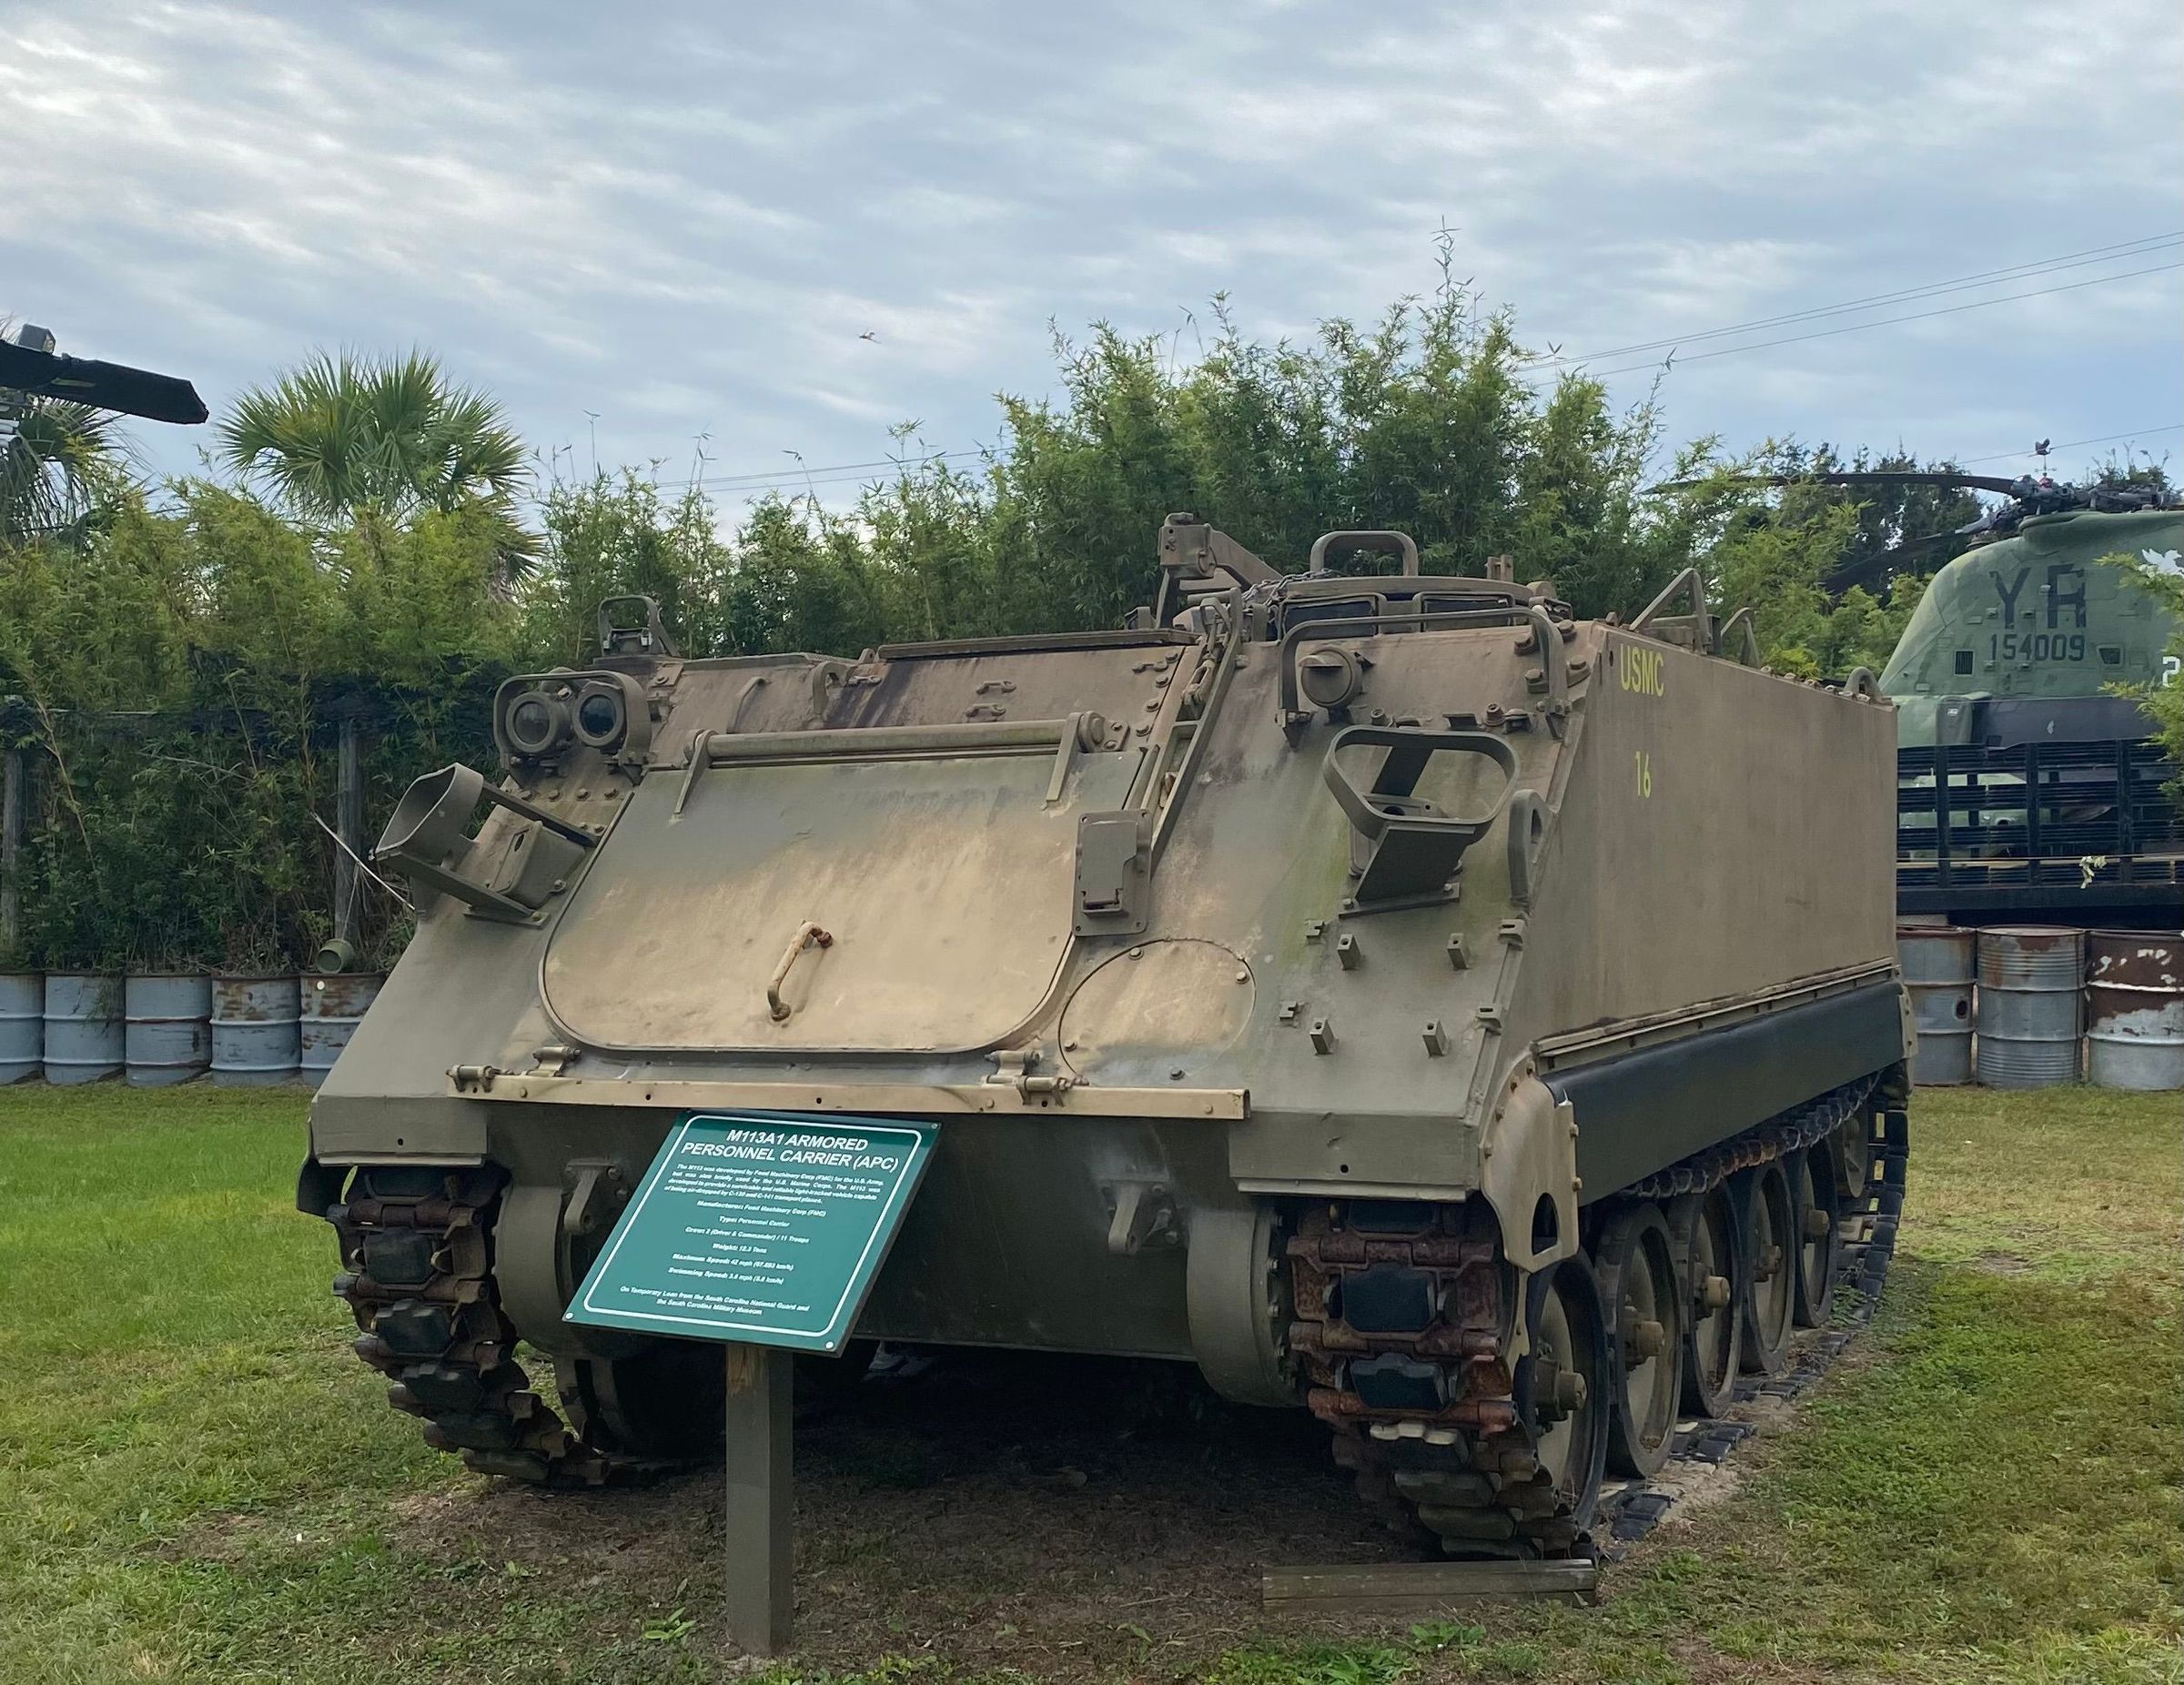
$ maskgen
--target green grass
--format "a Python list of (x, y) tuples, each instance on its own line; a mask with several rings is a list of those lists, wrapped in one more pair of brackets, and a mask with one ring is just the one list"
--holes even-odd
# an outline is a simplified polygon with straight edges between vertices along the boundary
[(292, 1208), (305, 1102), (296, 1091), (228, 1093), (198, 1086), (148, 1095), (103, 1086), (0, 1090), (0, 1672), (5, 1683), (162, 1680), (536, 1679), (614, 1677), (621, 1654), (650, 1648), (641, 1626), (664, 1610), (612, 1609), (506, 1577), (480, 1599), (471, 1585), (481, 1565), (439, 1561), (391, 1540), (390, 1501), (470, 1480), (393, 1414), (346, 1347), (355, 1330), (329, 1291), (334, 1263), (330, 1230)]
[[(1179, 1667), (1142, 1651), (1105, 1669), (1106, 1677), (1212, 1679), (1223, 1685), (1383, 1685), (1443, 1679), (1661, 1681), (1846, 1678), (2022, 1681), (2183, 1681), (2179, 1582), (2184, 1576), (2184, 1105), (2175, 1096), (1962, 1091), (1920, 1095), (1903, 1248), (1881, 1317), (1787, 1431), (1740, 1448), (1736, 1496), (1653, 1539), (1611, 1573), (1600, 1609), (1491, 1610), (1471, 1623), (1218, 1639)], [(435, 1550), (403, 1518), (434, 1494), (483, 1489), (386, 1408), (347, 1350), (348, 1319), (325, 1290), (333, 1264), (329, 1232), (290, 1208), (304, 1102), (296, 1095), (97, 1088), (0, 1092), (0, 1682), (175, 1680), (695, 1680), (733, 1677), (739, 1668), (673, 1612), (703, 1592)], [(858, 1680), (967, 1680), (938, 1653), (867, 1659)]]

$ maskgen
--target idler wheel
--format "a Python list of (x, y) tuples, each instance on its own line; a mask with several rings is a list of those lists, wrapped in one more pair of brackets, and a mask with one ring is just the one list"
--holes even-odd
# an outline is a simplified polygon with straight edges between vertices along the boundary
[(571, 1426), (594, 1447), (634, 1458), (675, 1461), (708, 1459), (722, 1454), (725, 1420), (725, 1361), (717, 1344), (661, 1339), (623, 1358), (561, 1358), (556, 1365), (560, 1395)]
[(1678, 1258), (1688, 1316), (1683, 1358), (1683, 1408), (1700, 1418), (1719, 1416), (1730, 1407), (1740, 1365), (1743, 1323), (1736, 1290), (1744, 1274), (1738, 1246), (1739, 1228), (1725, 1184), (1708, 1191), (1683, 1196), (1671, 1203), (1666, 1218)]
[(1685, 1307), (1675, 1250), (1668, 1225), (1658, 1206), (1649, 1202), (1626, 1208), (1610, 1220), (1599, 1241), (1598, 1283), (1609, 1335), (1613, 1376), (1607, 1448), (1607, 1465), (1618, 1473), (1644, 1477), (1655, 1472), (1667, 1459), (1677, 1423), (1682, 1376)]
[(1792, 1171), (1800, 1242), (1795, 1286), (1795, 1320), (1801, 1327), (1820, 1327), (1828, 1320), (1832, 1308), (1833, 1286), (1837, 1266), (1839, 1201), (1834, 1171), (1834, 1153), (1825, 1141), (1798, 1155)]
[(1795, 1199), (1784, 1162), (1774, 1159), (1737, 1175), (1731, 1183), (1743, 1228), (1744, 1336), (1740, 1359), (1744, 1370), (1771, 1377), (1783, 1373), (1794, 1327), (1800, 1239)]
[(1604, 1470), (1613, 1396), (1608, 1334), (1593, 1270), (1582, 1253), (1530, 1276), (1527, 1293), (1527, 1324), (1532, 1349), (1517, 1367), (1514, 1400), (1521, 1419), (1532, 1437), (1541, 1484), (1552, 1488), (1555, 1507), (1581, 1532), (1593, 1519)]

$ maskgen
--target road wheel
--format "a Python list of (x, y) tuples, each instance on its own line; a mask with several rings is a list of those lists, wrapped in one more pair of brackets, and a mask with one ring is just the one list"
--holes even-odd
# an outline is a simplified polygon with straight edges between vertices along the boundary
[(1582, 1253), (1530, 1276), (1526, 1316), (1532, 1348), (1517, 1367), (1514, 1403), (1535, 1447), (1539, 1485), (1552, 1491), (1554, 1510), (1578, 1532), (1589, 1526), (1597, 1505), (1604, 1467), (1612, 1401), (1610, 1353), (1598, 1288), (1592, 1266)]
[(1679, 1262), (1688, 1316), (1683, 1363), (1683, 1408), (1698, 1418), (1719, 1416), (1729, 1408), (1739, 1367), (1743, 1319), (1735, 1290), (1742, 1275), (1737, 1244), (1739, 1229), (1726, 1186), (1682, 1196), (1671, 1203), (1666, 1217)]
[(1836, 1136), (1839, 1145), (1837, 1183), (1838, 1194), (1855, 1201), (1864, 1196), (1870, 1179), (1873, 1161), (1873, 1118), (1869, 1110), (1862, 1106), (1843, 1125)]
[(1832, 1309), (1833, 1285), (1837, 1267), (1839, 1205), (1831, 1145), (1824, 1142), (1796, 1155), (1793, 1169), (1793, 1186), (1799, 1240), (1795, 1288), (1795, 1321), (1800, 1327), (1820, 1327), (1827, 1321)]
[(1598, 1249), (1598, 1283), (1609, 1336), (1613, 1396), (1609, 1425), (1608, 1466), (1619, 1473), (1643, 1477), (1655, 1472), (1668, 1458), (1678, 1418), (1685, 1307), (1674, 1246), (1666, 1221), (1657, 1206), (1648, 1203), (1630, 1206), (1612, 1217), (1602, 1234)]
[(1773, 1377), (1784, 1371), (1795, 1320), (1798, 1243), (1795, 1200), (1784, 1163), (1774, 1159), (1732, 1177), (1733, 1195), (1742, 1224), (1741, 1260), (1746, 1267), (1741, 1300), (1745, 1317), (1740, 1363), (1744, 1371)]

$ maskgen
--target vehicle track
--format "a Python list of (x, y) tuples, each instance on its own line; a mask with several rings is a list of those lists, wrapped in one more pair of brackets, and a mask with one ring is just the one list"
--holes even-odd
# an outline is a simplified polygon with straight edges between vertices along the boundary
[[(1651, 1528), (1672, 1501), (1642, 1478), (1620, 1484), (1596, 1500), (1559, 1488), (1541, 1455), (1544, 1437), (1585, 1407), (1567, 1367), (1542, 1375), (1533, 1357), (1509, 1364), (1501, 1350), (1508, 1274), (1497, 1262), (1493, 1220), (1483, 1206), (1356, 1201), (1312, 1207), (1288, 1245), (1297, 1317), (1290, 1337), (1312, 1383), (1307, 1403), (1332, 1428), (1335, 1461), (1354, 1472), (1360, 1494), (1390, 1528), (1457, 1556), (1542, 1557), (1589, 1552), (1603, 1522), (1611, 1538), (1630, 1539)], [(1853, 1319), (1867, 1318), (1885, 1284), (1901, 1208), (1908, 1141), (1898, 1082), (1868, 1077), (1769, 1120), (1621, 1191), (1604, 1205), (1704, 1192), (1732, 1175), (1836, 1137), (1839, 1161), (1864, 1177), (1839, 1211), (1836, 1283), (1856, 1292)], [(1800, 1364), (1780, 1377), (1739, 1381), (1736, 1396), (1795, 1396), (1840, 1354), (1849, 1332), (1833, 1329), (1806, 1343)], [(1717, 1462), (1750, 1425), (1704, 1420), (1680, 1437), (1674, 1454)], [(1432, 1286), (1407, 1307), (1396, 1304), (1398, 1285), (1418, 1278)], [(1420, 1397), (1390, 1406), (1390, 1380), (1416, 1384)], [(1376, 1377), (1380, 1402), (1370, 1402), (1354, 1384), (1360, 1368)]]
[[(1335, 1460), (1354, 1472), (1360, 1493), (1390, 1527), (1461, 1555), (1559, 1555), (1590, 1549), (1596, 1536), (1626, 1540), (1648, 1531), (1672, 1500), (1642, 1478), (1614, 1485), (1588, 1513), (1574, 1510), (1540, 1464), (1536, 1446), (1538, 1407), (1524, 1364), (1508, 1365), (1500, 1351), (1505, 1276), (1490, 1216), (1480, 1203), (1440, 1207), (1420, 1201), (1315, 1206), (1289, 1244), (1298, 1320), (1290, 1337), (1313, 1383), (1306, 1402), (1333, 1428)], [(590, 1406), (580, 1370), (563, 1378), (558, 1416), (515, 1356), (518, 1338), (493, 1286), (493, 1225), (508, 1176), (500, 1168), (360, 1166), (324, 1216), (337, 1229), (343, 1268), (333, 1286), (358, 1322), (357, 1355), (389, 1377), (389, 1403), (423, 1419), (426, 1441), (478, 1470), (551, 1488), (645, 1482), (686, 1464), (621, 1450)], [(1884, 1287), (1902, 1201), (1908, 1125), (1894, 1097), (1869, 1107), (1876, 1083), (1867, 1078), (1709, 1148), (1616, 1196), (1619, 1200), (1702, 1192), (1737, 1172), (1809, 1146), (1864, 1120), (1864, 1188), (1843, 1209), (1836, 1279), (1858, 1296), (1837, 1320), (1863, 1324)], [(1441, 1315), (1410, 1334), (1360, 1333), (1330, 1312), (1330, 1295), (1386, 1266), (1431, 1274)], [(1340, 1384), (1345, 1358), (1370, 1363), (1390, 1355), (1449, 1374), (1448, 1403), (1430, 1411), (1378, 1409)], [(1794, 1397), (1828, 1367), (1851, 1336), (1841, 1327), (1805, 1342), (1800, 1363), (1783, 1377), (1740, 1381), (1736, 1396)], [(1673, 1456), (1718, 1462), (1750, 1424), (1704, 1419), (1679, 1437)]]
[(338, 1233), (343, 1267), (333, 1291), (349, 1306), (360, 1331), (353, 1347), (363, 1360), (390, 1377), (388, 1398), (394, 1408), (423, 1418), (427, 1443), (459, 1454), (470, 1468), (546, 1487), (592, 1487), (651, 1478), (681, 1465), (605, 1447), (579, 1387), (561, 1389), (566, 1422), (541, 1398), (515, 1354), (519, 1336), (500, 1307), (493, 1278), (493, 1225), (508, 1176), (498, 1167), (365, 1166), (354, 1172), (343, 1198), (324, 1212)]

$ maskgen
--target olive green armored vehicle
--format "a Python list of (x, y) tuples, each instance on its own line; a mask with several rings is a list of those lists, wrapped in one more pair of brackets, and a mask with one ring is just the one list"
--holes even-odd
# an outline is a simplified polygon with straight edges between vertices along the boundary
[[(703, 1452), (720, 1432), (719, 1348), (571, 1325), (562, 1312), (671, 1125), (694, 1111), (911, 1118), (938, 1126), (932, 1164), (857, 1327), (863, 1340), (1128, 1355), (1194, 1364), (1230, 1399), (1311, 1409), (1370, 1500), (1458, 1554), (1542, 1555), (1581, 1548), (1610, 1468), (1643, 1475), (1667, 1456), (1680, 1416), (1715, 1411), (1743, 1371), (1778, 1368), (1795, 1324), (1826, 1317), (1838, 1250), (1902, 1168), (1910, 1024), (1892, 953), (1896, 717), (1870, 686), (1830, 691), (1758, 671), (1742, 617), (1722, 625), (1689, 575), (1630, 625), (1576, 621), (1547, 584), (1419, 574), (1416, 546), (1399, 533), (1331, 533), (1288, 576), (1191, 515), (1158, 530), (1159, 597), (1127, 630), (882, 647), (861, 657), (680, 658), (641, 599), (607, 605), (594, 667), (511, 679), (495, 702), (503, 777), (450, 766), (409, 792), (376, 854), (420, 893), (417, 937), (315, 1102), (298, 1204), (336, 1226), (360, 1352), (433, 1440), (481, 1469), (541, 1482), (605, 1482)], [(1386, 570), (1346, 577), (1327, 564), (1363, 554)]]

